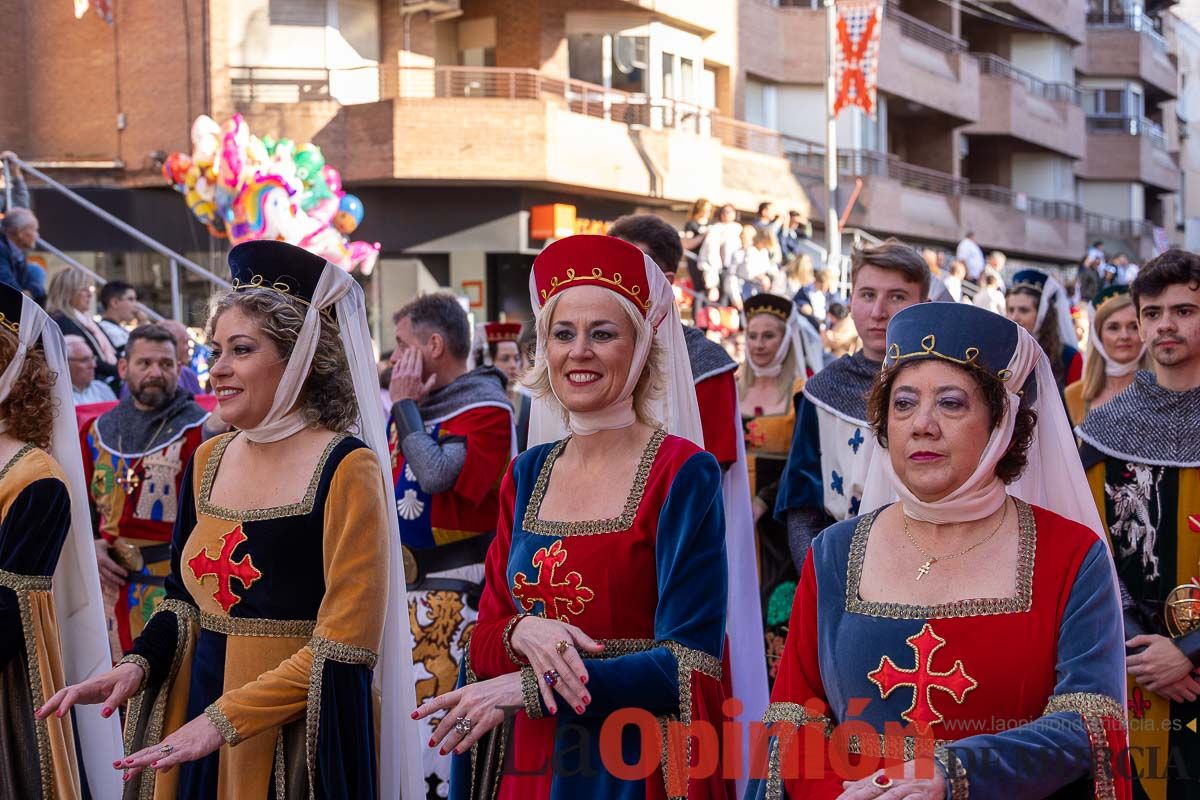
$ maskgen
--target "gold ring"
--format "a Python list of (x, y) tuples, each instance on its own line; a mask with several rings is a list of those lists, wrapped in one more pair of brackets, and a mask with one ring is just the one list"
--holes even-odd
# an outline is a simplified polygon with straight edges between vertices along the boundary
[(168, 744), (164, 744), (159, 748), (159, 752), (164, 755), (170, 755), (175, 749), (173, 745)]
[(873, 786), (883, 789), (890, 788), (893, 784), (892, 779), (884, 773), (881, 773), (874, 776), (871, 782)]
[(563, 655), (567, 649), (572, 646), (570, 642), (565, 640), (563, 640), (558, 642), (555, 646), (556, 650), (559, 655)]

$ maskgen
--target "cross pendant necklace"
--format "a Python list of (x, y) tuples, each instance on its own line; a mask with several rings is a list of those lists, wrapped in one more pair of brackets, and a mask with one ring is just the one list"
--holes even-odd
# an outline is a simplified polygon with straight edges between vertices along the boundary
[[(120, 459), (126, 464), (124, 473), (115, 479), (115, 483), (124, 491), (127, 496), (132, 494), (141, 483), (141, 478), (137, 473), (137, 468), (145, 458), (148, 450), (131, 463), (124, 458)], [(147, 446), (151, 448), (170, 418), (164, 418), (150, 439)], [(118, 450), (123, 451), (123, 437), (118, 433)]]
[(933, 565), (939, 561), (957, 558), (970, 552), (993, 538), (1003, 525), (1007, 515), (1008, 504), (1006, 500), (1003, 506), (1003, 512), (994, 530), (981, 540), (957, 552), (951, 554), (938, 556), (931, 553), (921, 546), (910, 533), (907, 514), (902, 513), (903, 521), (903, 532), (913, 546), (927, 559), (918, 569), (914, 580), (919, 581), (929, 573)]
[(922, 564), (921, 567), (917, 570), (916, 581), (920, 581), (929, 571), (932, 566), (938, 559), (935, 557), (931, 557)]

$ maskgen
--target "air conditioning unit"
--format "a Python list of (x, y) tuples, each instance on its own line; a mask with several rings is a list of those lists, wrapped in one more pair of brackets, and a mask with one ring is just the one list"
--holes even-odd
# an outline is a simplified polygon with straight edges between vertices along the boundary
[(425, 12), (429, 12), (433, 21), (440, 21), (454, 18), (462, 15), (461, 0), (399, 0), (400, 14), (404, 16)]

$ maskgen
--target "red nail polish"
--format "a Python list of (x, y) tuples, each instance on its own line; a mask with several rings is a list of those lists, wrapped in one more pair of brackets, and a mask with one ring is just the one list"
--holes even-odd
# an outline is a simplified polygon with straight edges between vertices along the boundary
[(152, 762), (151, 761), (150, 767), (153, 768), (157, 768), (158, 762), (156, 761)]
[(589, 696), (585, 694), (582, 699), (585, 704), (591, 703), (590, 702), (590, 696)]
[(125, 774), (122, 779), (122, 780), (127, 782), (129, 779), (129, 774)]
[(441, 756), (443, 756), (447, 755), (447, 750), (443, 748), (439, 751)]
[(432, 748), (433, 747), (435, 746), (435, 741), (432, 737), (429, 741), (428, 746)]
[(418, 719), (418, 712), (414, 711), (411, 715), (411, 718), (415, 720)]
[(576, 713), (582, 714), (584, 710), (584, 708), (581, 704), (580, 706), (576, 706), (575, 709)]

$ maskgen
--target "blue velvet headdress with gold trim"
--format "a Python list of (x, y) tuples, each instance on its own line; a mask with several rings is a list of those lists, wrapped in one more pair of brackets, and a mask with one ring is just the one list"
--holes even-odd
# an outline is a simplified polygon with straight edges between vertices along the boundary
[(1005, 380), (1009, 373), (1008, 367), (1016, 350), (1018, 338), (1017, 324), (989, 310), (967, 304), (921, 303), (906, 308), (897, 313), (890, 322), (887, 331), (884, 367), (891, 368), (911, 360), (935, 358), (962, 365), (974, 364)]
[[(310, 304), (326, 265), (326, 260), (300, 247), (279, 241), (267, 240), (253, 240), (236, 245), (229, 253), (228, 258), (234, 291), (258, 288), (275, 291), (306, 305)], [(335, 310), (330, 306), (322, 312), (333, 315)]]

